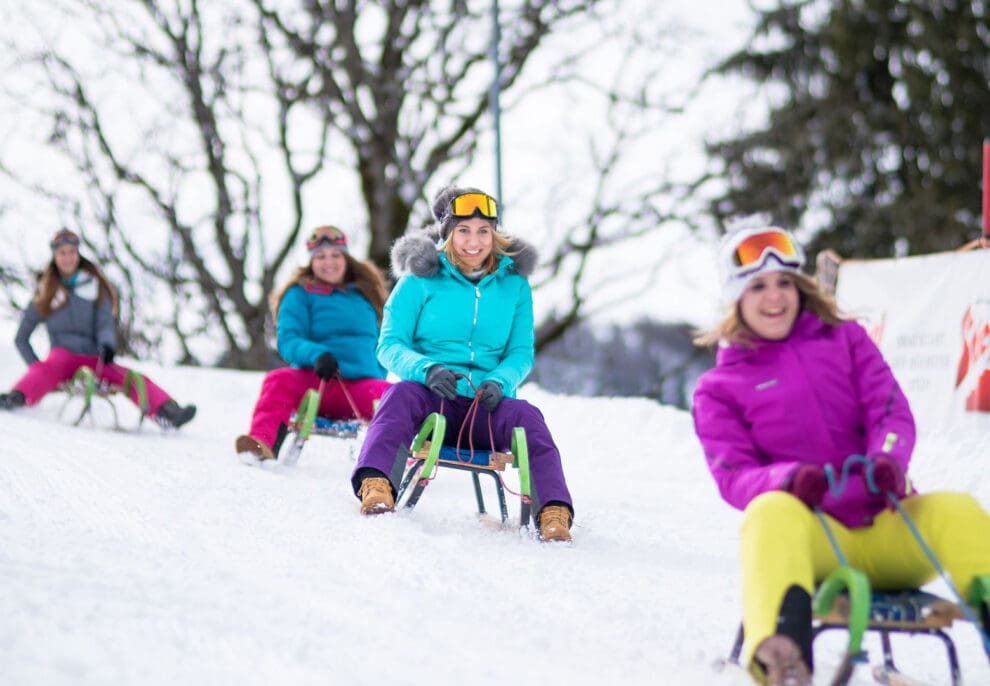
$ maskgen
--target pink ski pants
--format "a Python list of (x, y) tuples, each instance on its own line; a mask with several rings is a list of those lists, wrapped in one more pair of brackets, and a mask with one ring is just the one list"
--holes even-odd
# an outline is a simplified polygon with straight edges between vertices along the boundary
[[(313, 370), (286, 367), (273, 370), (266, 374), (253, 414), (249, 433), (254, 438), (269, 447), (273, 445), (281, 423), (286, 422), (297, 409), (304, 394), (310, 389), (317, 389), (321, 381)], [(318, 415), (338, 419), (355, 418), (355, 413), (348, 398), (349, 394), (361, 418), (370, 419), (374, 409), (374, 403), (390, 385), (385, 379), (344, 380), (345, 392), (339, 380), (333, 379), (326, 382)]]
[[(99, 365), (97, 356), (77, 354), (63, 348), (53, 348), (45, 360), (33, 363), (13, 388), (20, 391), (24, 394), (27, 406), (33, 405), (40, 401), (46, 394), (54, 390), (62, 383), (71, 379), (80, 367), (86, 366), (99, 371), (98, 380), (104, 380), (112, 385), (118, 386), (123, 385), (125, 377), (130, 370), (118, 364)], [(149, 407), (148, 415), (154, 415), (160, 406), (171, 398), (167, 393), (144, 375)], [(132, 390), (130, 397), (133, 403), (138, 404), (137, 390)]]

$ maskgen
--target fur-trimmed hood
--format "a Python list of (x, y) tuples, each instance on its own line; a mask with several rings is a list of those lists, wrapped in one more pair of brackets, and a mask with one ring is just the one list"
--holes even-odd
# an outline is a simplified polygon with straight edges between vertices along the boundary
[[(437, 246), (440, 239), (440, 225), (432, 225), (425, 229), (400, 238), (393, 244), (390, 254), (392, 272), (397, 278), (409, 274), (424, 277), (434, 276), (440, 269), (439, 252)], [(527, 279), (533, 272), (538, 262), (538, 255), (536, 250), (531, 244), (512, 236), (508, 250), (513, 260), (512, 270)]]

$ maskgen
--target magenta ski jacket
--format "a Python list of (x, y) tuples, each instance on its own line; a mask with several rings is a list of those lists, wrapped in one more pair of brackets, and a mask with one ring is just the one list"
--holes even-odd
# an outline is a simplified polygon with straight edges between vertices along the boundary
[[(765, 492), (782, 488), (800, 463), (832, 464), (838, 475), (848, 455), (889, 455), (906, 473), (915, 441), (915, 426), (909, 404), (882, 355), (861, 325), (853, 321), (832, 327), (807, 310), (799, 315), (789, 337), (781, 341), (757, 340), (752, 347), (732, 345), (718, 349), (715, 367), (702, 375), (694, 394), (693, 409), (694, 425), (711, 472), (725, 501), (743, 510), (753, 498)], [(826, 494), (822, 509), (848, 527), (868, 526), (886, 504), (883, 497), (869, 493), (862, 476), (853, 475), (841, 495)]]

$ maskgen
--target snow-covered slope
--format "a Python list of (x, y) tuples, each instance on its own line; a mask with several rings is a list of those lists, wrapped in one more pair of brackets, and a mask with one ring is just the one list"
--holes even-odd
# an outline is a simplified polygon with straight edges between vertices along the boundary
[[(737, 535), (741, 515), (720, 501), (694, 438), (689, 414), (639, 399), (593, 399), (553, 396), (529, 385), (522, 395), (542, 407), (560, 445), (577, 512), (573, 546), (545, 545), (512, 531), (494, 531), (477, 523), (468, 475), (442, 471), (414, 512), (369, 519), (360, 517), (347, 480), (354, 462), (347, 442), (313, 438), (295, 469), (274, 472), (242, 466), (233, 455), (233, 438), (246, 429), (262, 376), (256, 373), (157, 367), (128, 360), (183, 402), (198, 403), (198, 418), (178, 433), (165, 434), (152, 425), (135, 434), (67, 426), (57, 418), (62, 398), (53, 394), (38, 407), (0, 417), (0, 684), (725, 684), (750, 683), (739, 671), (716, 672), (711, 665), (728, 651), (739, 619)], [(921, 441), (915, 472), (923, 487), (967, 488), (990, 506), (986, 441), (975, 436), (942, 436)], [(942, 647), (931, 638), (897, 642), (905, 667), (937, 684), (948, 680)], [(990, 670), (971, 626), (954, 629), (967, 683), (990, 683)], [(11, 344), (0, 340), (0, 387), (8, 387), (24, 370)], [(819, 683), (826, 683), (841, 637), (818, 641)], [(124, 423), (137, 416), (125, 402), (118, 402)], [(864, 668), (854, 683), (871, 683)]]

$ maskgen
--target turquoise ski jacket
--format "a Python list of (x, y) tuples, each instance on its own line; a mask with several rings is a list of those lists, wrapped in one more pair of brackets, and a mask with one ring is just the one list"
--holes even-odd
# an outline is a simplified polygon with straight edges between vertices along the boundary
[(386, 372), (374, 355), (379, 333), (376, 310), (353, 284), (347, 284), (340, 288), (326, 286), (297, 284), (287, 290), (278, 309), (277, 336), (278, 352), (291, 366), (299, 368), (312, 368), (316, 360), (322, 353), (329, 352), (336, 358), (342, 377), (346, 379), (385, 378)]
[(385, 367), (403, 380), (425, 383), (427, 371), (436, 364), (468, 376), (458, 381), (458, 395), (472, 397), (475, 388), (487, 380), (498, 383), (506, 397), (515, 397), (517, 388), (532, 370), (534, 355), (534, 324), (531, 288), (526, 277), (536, 261), (534, 249), (517, 239), (510, 249), (516, 257), (501, 256), (498, 269), (475, 284), (453, 267), (427, 236), (408, 236), (398, 241), (392, 252), (392, 270), (401, 277), (385, 305), (382, 329), (377, 349), (378, 359)]

